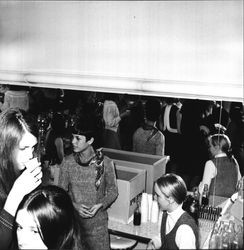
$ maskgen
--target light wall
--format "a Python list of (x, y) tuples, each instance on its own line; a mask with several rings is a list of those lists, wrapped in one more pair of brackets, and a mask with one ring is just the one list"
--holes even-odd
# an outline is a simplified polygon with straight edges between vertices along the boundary
[[(73, 1), (0, 1), (0, 80), (10, 82), (15, 79), (17, 83), (29, 84), (34, 81), (49, 87), (59, 87), (59, 83), (67, 88), (103, 90), (122, 92), (129, 92), (178, 96), (241, 101), (243, 97), (243, 1)], [(89, 83), (89, 78), (94, 83)]]

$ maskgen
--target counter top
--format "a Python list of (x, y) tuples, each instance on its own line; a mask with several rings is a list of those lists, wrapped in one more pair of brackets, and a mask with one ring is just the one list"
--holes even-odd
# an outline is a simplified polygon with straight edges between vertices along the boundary
[[(121, 235), (119, 236), (130, 238), (146, 244), (153, 238), (160, 235), (161, 218), (159, 223), (153, 223), (151, 222), (143, 223), (142, 222), (140, 226), (134, 226), (132, 221), (128, 224), (124, 224), (120, 222), (113, 220), (109, 219), (108, 224), (109, 232), (116, 235)], [(214, 221), (207, 220), (203, 219), (199, 219), (199, 242), (200, 248), (206, 248), (206, 245), (208, 245), (208, 239), (214, 225)], [(213, 202), (219, 206), (223, 207), (226, 201), (226, 198), (220, 197), (215, 198), (215, 202)]]
[(160, 234), (160, 224), (156, 223), (146, 222), (148, 223), (143, 223), (142, 222), (140, 226), (135, 226), (133, 225), (133, 221), (128, 224), (124, 224), (113, 220), (109, 220), (108, 224), (109, 232), (113, 234), (119, 235), (125, 237), (135, 239), (140, 242), (147, 243), (154, 237)]

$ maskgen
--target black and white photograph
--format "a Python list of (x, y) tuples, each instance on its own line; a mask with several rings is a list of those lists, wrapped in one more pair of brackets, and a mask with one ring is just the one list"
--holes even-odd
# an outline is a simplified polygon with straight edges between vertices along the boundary
[(243, 0), (164, 0), (126, 1), (112, 0), (106, 1), (0, 0), (0, 250), (35, 249), (91, 250), (220, 249), (243, 249), (244, 137), (244, 73), (243, 69), (244, 7)]

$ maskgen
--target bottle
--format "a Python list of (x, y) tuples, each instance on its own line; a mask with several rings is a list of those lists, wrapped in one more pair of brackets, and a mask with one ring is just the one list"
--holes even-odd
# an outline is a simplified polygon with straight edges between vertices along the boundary
[(198, 201), (199, 203), (199, 196), (200, 196), (198, 187), (194, 187), (193, 190), (193, 195), (194, 199)]
[(209, 198), (208, 189), (208, 185), (206, 184), (204, 184), (204, 189), (203, 190), (201, 203), (203, 206), (207, 206), (209, 203)]
[(198, 226), (199, 211), (199, 205), (197, 201), (198, 200), (193, 199), (189, 209), (190, 210), (189, 213), (193, 218), (195, 221)]
[(133, 224), (136, 226), (140, 225), (141, 223), (141, 215), (139, 202), (137, 199), (137, 203), (136, 208), (134, 212)]
[(243, 249), (243, 227), (242, 225), (238, 225), (237, 228), (237, 230), (235, 232), (235, 241), (237, 241), (237, 242), (239, 249)]
[(222, 247), (222, 227), (221, 229), (216, 227), (215, 229), (214, 227), (214, 229), (209, 242), (209, 249), (221, 249)]

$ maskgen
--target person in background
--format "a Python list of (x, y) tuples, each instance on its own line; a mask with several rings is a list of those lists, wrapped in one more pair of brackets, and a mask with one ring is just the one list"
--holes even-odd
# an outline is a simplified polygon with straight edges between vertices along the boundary
[(145, 108), (145, 121), (143, 125), (141, 126), (134, 132), (133, 137), (133, 151), (135, 152), (156, 155), (164, 156), (165, 138), (161, 131), (156, 127), (156, 124), (159, 118), (161, 109), (160, 103), (158, 99), (151, 98), (146, 101)]
[(73, 205), (71, 198), (66, 191), (59, 187), (50, 185), (39, 188), (36, 190), (25, 196), (19, 206), (16, 216), (16, 226), (15, 226), (18, 248), (21, 249), (61, 249), (78, 250), (87, 249), (83, 237), (83, 231), (78, 212)]
[(58, 180), (59, 170), (59, 166), (63, 160), (65, 155), (65, 152), (64, 139), (66, 131), (65, 130), (65, 120), (62, 114), (60, 113), (54, 113), (52, 118), (51, 119), (50, 125), (47, 131), (45, 138), (44, 146), (45, 148), (45, 153), (43, 158), (43, 162), (45, 162), (45, 169), (44, 173), (45, 177), (44, 179), (46, 184), (57, 184)]
[(176, 104), (176, 100), (173, 98), (164, 98), (166, 104), (162, 109), (161, 114), (161, 118), (159, 123), (159, 127), (160, 129), (163, 133), (165, 137), (165, 155), (166, 155), (170, 156), (170, 160), (167, 164), (167, 172), (176, 172), (177, 170), (178, 163), (179, 159), (180, 141), (180, 134), (178, 130), (179, 127), (180, 129), (180, 109)]
[(70, 195), (75, 206), (79, 212), (85, 230), (84, 235), (90, 249), (94, 250), (101, 249), (106, 250), (110, 249), (108, 226), (108, 219), (107, 208), (114, 202), (118, 195), (118, 190), (115, 172), (114, 163), (108, 157), (104, 156), (101, 150), (95, 150), (92, 145), (94, 140), (92, 132), (87, 128), (80, 124), (79, 129), (83, 129), (74, 131), (72, 142), (74, 154), (65, 158), (60, 167), (59, 185), (69, 192)]
[(0, 111), (1, 113), (1, 108), (4, 102), (4, 98), (5, 94), (9, 89), (9, 85), (5, 84), (0, 84)]
[(121, 149), (119, 131), (119, 124), (122, 118), (128, 115), (129, 115), (130, 111), (127, 110), (120, 114), (116, 101), (116, 94), (111, 93), (107, 93), (105, 96), (105, 100), (103, 106), (103, 117), (104, 123), (103, 142), (103, 146), (109, 148), (117, 149), (119, 150)]
[(23, 86), (9, 85), (9, 90), (6, 91), (4, 97), (4, 101), (2, 105), (1, 106), (1, 110), (3, 111), (9, 108), (17, 108), (21, 109), (25, 111), (29, 111), (29, 93), (28, 88)]
[(236, 160), (231, 154), (230, 149), (231, 151), (231, 144), (229, 139), (227, 135), (221, 134), (215, 134), (210, 136), (208, 140), (209, 142), (209, 149), (212, 159), (207, 161), (205, 165), (204, 172), (202, 180), (199, 185), (199, 193), (202, 194), (204, 186), (204, 184), (207, 184), (209, 188), (209, 195), (215, 195), (225, 197), (230, 197), (235, 191), (238, 181), (241, 177), (240, 173), (239, 166)]
[(241, 175), (243, 176), (244, 174), (244, 101), (243, 103), (239, 102), (232, 102), (230, 108), (229, 117), (230, 115), (230, 121), (227, 128), (226, 134), (229, 138), (231, 142), (232, 148), (232, 152), (238, 163), (240, 168)]
[(41, 184), (42, 174), (40, 163), (33, 158), (33, 154), (34, 148), (37, 143), (36, 137), (32, 134), (30, 126), (32, 124), (27, 124), (27, 117), (25, 116), (25, 112), (22, 112), (18, 109), (11, 108), (0, 113), (0, 246), (1, 250), (15, 248), (11, 243), (13, 242), (12, 231), (15, 215), (19, 204), (25, 195), (32, 191)]
[(213, 109), (212, 115), (215, 126), (220, 127), (224, 129), (226, 129), (227, 128), (230, 121), (229, 113), (225, 108), (223, 104), (226, 103), (221, 101), (216, 101), (214, 106)]
[(186, 212), (182, 208), (182, 206), (187, 194), (187, 191), (185, 183), (181, 177), (175, 174), (171, 173), (162, 176), (156, 181), (154, 189), (156, 198), (158, 202), (160, 208), (163, 212), (160, 235), (162, 239), (155, 238), (150, 241), (146, 249), (197, 249), (199, 244), (198, 239), (198, 229), (196, 224), (193, 218)]
[(63, 116), (59, 113), (55, 113), (52, 118), (49, 129), (48, 129), (45, 140), (45, 152), (46, 150), (45, 160), (48, 160), (50, 165), (61, 164), (64, 158), (64, 147), (63, 138), (62, 138), (65, 132), (65, 121)]
[(200, 100), (189, 99), (185, 99), (183, 103), (182, 107), (180, 111), (182, 115), (181, 123), (180, 127), (181, 135), (180, 145), (179, 160), (179, 168), (177, 168), (177, 173), (182, 177), (186, 184), (188, 190), (192, 190), (193, 187), (198, 186), (202, 178), (205, 163), (209, 158), (206, 143), (206, 139), (205, 135), (201, 132), (200, 128), (202, 120), (203, 102)]

